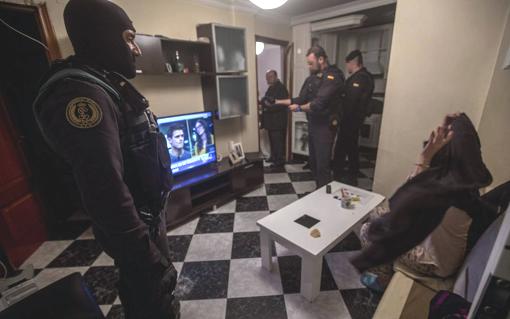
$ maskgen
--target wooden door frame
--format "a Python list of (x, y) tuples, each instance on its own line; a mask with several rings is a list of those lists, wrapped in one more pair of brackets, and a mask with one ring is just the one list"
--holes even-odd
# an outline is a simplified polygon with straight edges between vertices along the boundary
[(9, 10), (21, 12), (28, 13), (32, 14), (38, 25), (42, 41), (48, 48), (46, 52), (47, 57), (50, 62), (62, 57), (61, 53), (55, 33), (53, 26), (49, 17), (47, 7), (45, 3), (34, 5), (19, 4), (13, 3), (0, 2), (0, 7)]

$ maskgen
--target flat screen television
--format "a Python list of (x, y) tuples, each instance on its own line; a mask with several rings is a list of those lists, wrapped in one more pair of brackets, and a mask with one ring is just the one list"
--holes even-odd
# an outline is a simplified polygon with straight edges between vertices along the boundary
[(216, 149), (215, 144), (213, 116), (212, 112), (202, 112), (198, 113), (186, 114), (158, 118), (158, 123), (160, 130), (166, 137), (168, 150), (171, 160), (171, 172), (175, 175), (190, 171), (198, 167), (208, 165), (216, 162)]

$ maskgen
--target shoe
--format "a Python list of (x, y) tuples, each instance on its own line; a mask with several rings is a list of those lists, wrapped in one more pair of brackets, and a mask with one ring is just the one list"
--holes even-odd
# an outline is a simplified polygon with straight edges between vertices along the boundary
[(378, 280), (378, 276), (372, 273), (368, 272), (364, 272), (361, 276), (360, 279), (361, 283), (369, 289), (377, 293), (383, 293), (385, 289), (379, 282)]

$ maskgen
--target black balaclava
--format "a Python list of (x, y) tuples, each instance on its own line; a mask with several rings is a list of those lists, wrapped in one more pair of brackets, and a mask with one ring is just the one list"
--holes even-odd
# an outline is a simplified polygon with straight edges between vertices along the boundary
[(134, 78), (136, 74), (136, 70), (134, 61), (135, 57), (122, 37), (122, 33), (127, 29), (135, 31), (132, 22), (123, 9), (111, 2), (106, 0), (70, 0), (66, 6), (64, 12), (64, 18), (66, 29), (75, 51), (76, 57), (88, 64), (110, 71), (118, 72), (128, 78)]

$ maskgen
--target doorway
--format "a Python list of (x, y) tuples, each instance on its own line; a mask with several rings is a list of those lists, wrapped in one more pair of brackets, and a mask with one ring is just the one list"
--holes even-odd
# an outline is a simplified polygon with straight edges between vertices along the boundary
[(359, 16), (364, 17), (358, 26), (348, 28), (330, 29), (312, 32), (312, 44), (319, 44), (324, 48), (332, 63), (342, 70), (347, 79), (350, 75), (345, 70), (345, 58), (352, 50), (360, 50), (363, 56), (364, 66), (372, 75), (374, 79), (374, 90), (370, 104), (371, 114), (364, 120), (359, 133), (360, 169), (357, 180), (358, 186), (372, 191), (377, 155), (384, 101), (390, 54), (396, 5), (393, 4), (367, 10), (352, 13), (344, 18)]
[[(290, 80), (287, 55), (288, 49), (288, 42), (276, 39), (259, 36), (255, 36), (256, 44), (257, 86), (257, 100), (260, 101), (267, 91), (268, 87), (266, 80), (266, 73), (268, 70), (272, 70), (276, 71), (279, 79), (287, 88), (291, 92), (290, 88), (288, 84)], [(259, 104), (258, 111), (259, 135), (259, 148), (265, 159), (270, 157), (271, 154), (269, 138), (267, 130), (263, 129), (262, 116), (262, 109)]]

